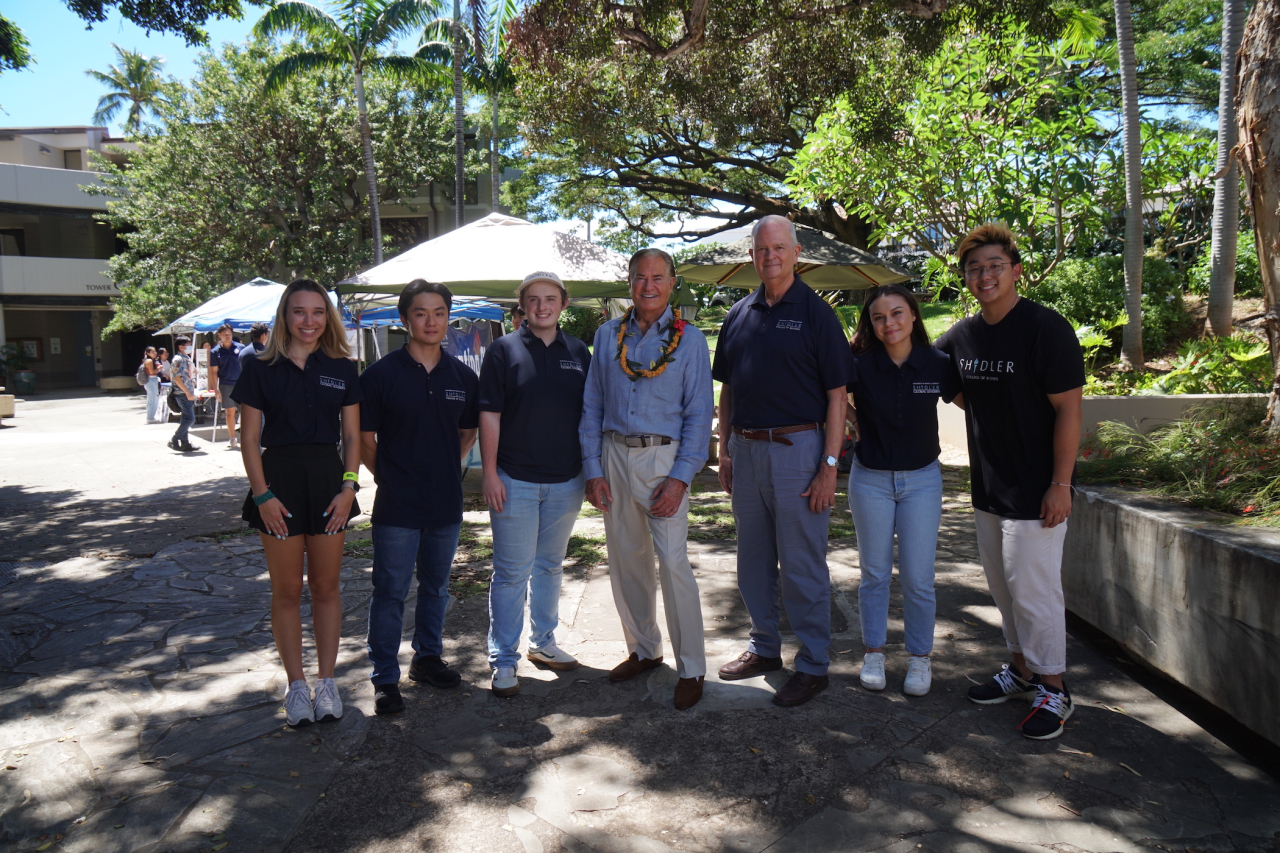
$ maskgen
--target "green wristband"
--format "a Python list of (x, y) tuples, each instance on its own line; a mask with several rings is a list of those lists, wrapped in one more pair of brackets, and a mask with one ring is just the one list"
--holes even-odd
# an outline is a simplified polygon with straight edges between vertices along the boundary
[(269, 489), (259, 495), (253, 496), (252, 499), (255, 505), (260, 507), (270, 500), (276, 497)]

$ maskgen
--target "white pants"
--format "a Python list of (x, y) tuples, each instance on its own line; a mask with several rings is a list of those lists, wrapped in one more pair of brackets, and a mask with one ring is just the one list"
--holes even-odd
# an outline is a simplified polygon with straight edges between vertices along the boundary
[(649, 514), (652, 493), (668, 478), (679, 444), (632, 449), (604, 436), (602, 458), (604, 473), (614, 500), (604, 517), (611, 585), (629, 653), (636, 653), (639, 658), (653, 660), (663, 655), (662, 636), (656, 618), (657, 583), (661, 583), (667, 626), (680, 678), (700, 677), (706, 673), (702, 614), (698, 587), (687, 555), (688, 493), (674, 516), (660, 519)]
[(1062, 555), (1067, 526), (1065, 521), (1053, 528), (1043, 528), (1041, 520), (1016, 520), (975, 509), (975, 522), (979, 553), (993, 598), (1002, 616), (1004, 636), (1010, 651), (1023, 654), (1030, 672), (1045, 675), (1056, 675), (1066, 672), (1065, 604), (1061, 576)]

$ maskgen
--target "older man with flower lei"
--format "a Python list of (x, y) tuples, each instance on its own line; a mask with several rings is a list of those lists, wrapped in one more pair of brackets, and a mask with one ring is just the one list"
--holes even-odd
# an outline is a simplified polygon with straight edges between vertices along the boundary
[(662, 664), (663, 641), (656, 617), (655, 555), (678, 678), (674, 699), (676, 709), (690, 708), (700, 700), (706, 671), (702, 616), (698, 587), (687, 554), (688, 488), (707, 460), (713, 408), (709, 352), (705, 337), (668, 305), (675, 279), (674, 261), (658, 249), (642, 249), (629, 260), (629, 279), (633, 308), (597, 330), (586, 388), (580, 430), (587, 499), (604, 514), (611, 584), (629, 654), (628, 658), (610, 672), (611, 681), (625, 681)]

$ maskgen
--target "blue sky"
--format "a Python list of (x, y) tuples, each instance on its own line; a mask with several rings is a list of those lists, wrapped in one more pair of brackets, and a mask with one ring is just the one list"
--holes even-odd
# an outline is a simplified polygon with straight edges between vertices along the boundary
[[(180, 36), (148, 34), (116, 13), (91, 30), (59, 0), (0, 0), (0, 13), (23, 28), (37, 62), (24, 71), (0, 73), (0, 126), (21, 127), (91, 124), (91, 118), (104, 87), (83, 73), (88, 69), (105, 70), (117, 60), (111, 43), (146, 54), (166, 57), (165, 72), (183, 80), (195, 72), (195, 61), (202, 48), (186, 46)], [(206, 26), (212, 45), (245, 40), (262, 10), (250, 6), (243, 20), (213, 20)], [(119, 120), (110, 127), (116, 136), (121, 131)]]

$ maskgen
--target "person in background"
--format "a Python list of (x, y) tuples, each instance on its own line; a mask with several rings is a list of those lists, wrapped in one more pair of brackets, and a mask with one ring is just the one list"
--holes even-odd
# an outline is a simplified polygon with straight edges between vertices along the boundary
[(189, 429), (195, 422), (194, 402), (195, 376), (195, 368), (193, 360), (187, 352), (191, 343), (190, 339), (184, 336), (175, 339), (176, 354), (171, 363), (170, 376), (181, 415), (178, 427), (168, 444), (171, 449), (185, 453), (195, 451), (189, 440)]
[(234, 331), (231, 325), (224, 323), (217, 331), (219, 345), (210, 351), (209, 372), (209, 387), (218, 393), (220, 402), (225, 412), (229, 438), (228, 449), (235, 449), (239, 446), (236, 430), (237, 404), (233, 397), (234, 386), (241, 373), (242, 364), (239, 355), (243, 348), (234, 338)]
[[(285, 706), (287, 724), (297, 726), (340, 719), (344, 709), (333, 676), (342, 627), (340, 576), (346, 525), (360, 511), (356, 497), (360, 459), (360, 381), (337, 310), (322, 287), (310, 278), (291, 281), (281, 296), (271, 337), (261, 356), (249, 362), (232, 392), (243, 411), (241, 454), (251, 487), (243, 505), (243, 520), (259, 531), (271, 580), (271, 629), (288, 679)], [(310, 592), (318, 671), (314, 700), (303, 670), (301, 603), (305, 559), (305, 579)]]
[(416, 569), (418, 585), (409, 679), (439, 688), (457, 687), (462, 677), (442, 659), (444, 618), (449, 596), (449, 580), (463, 518), (462, 461), (474, 443), (478, 424), (478, 376), (460, 360), (443, 351), (453, 297), (445, 285), (416, 279), (402, 289), (397, 310), (410, 339), (403, 347), (389, 353), (365, 370), (360, 380), (363, 389), (361, 446), (364, 465), (374, 474), (378, 488), (372, 515), (373, 571), (367, 638), (376, 714), (392, 714), (405, 709), (398, 685), (401, 673), (398, 657), (403, 629), (405, 600)]
[(968, 688), (968, 699), (979, 704), (1000, 704), (1012, 698), (1031, 699), (1031, 711), (1019, 726), (1025, 738), (1045, 740), (1059, 737), (1075, 707), (1063, 679), (1066, 668), (1065, 604), (1061, 573), (1064, 542), (1072, 504), (1082, 416), (1082, 390), (1085, 380), (1083, 352), (1071, 324), (1058, 313), (1018, 294), (1015, 285), (1022, 272), (1019, 249), (1010, 230), (992, 222), (970, 231), (956, 250), (967, 288), (980, 305), (980, 313), (960, 321), (941, 337), (936, 346), (951, 355), (961, 375), (963, 394), (955, 400), (965, 411), (978, 551), (992, 595), (1002, 615), (1003, 630), (1012, 661), (986, 683)]
[(689, 491), (693, 479), (706, 463), (714, 408), (708, 345), (703, 334), (668, 304), (675, 281), (674, 261), (665, 251), (649, 248), (634, 253), (628, 271), (633, 308), (597, 329), (586, 387), (580, 432), (588, 500), (604, 514), (610, 581), (629, 656), (609, 673), (610, 681), (626, 681), (660, 665), (663, 657), (662, 636), (656, 619), (657, 585), (660, 581), (668, 631), (676, 660), (677, 682), (673, 699), (676, 710), (688, 709), (702, 699), (706, 667), (703, 622), (699, 589), (687, 552)]
[(169, 352), (166, 348), (160, 347), (157, 351), (158, 366), (162, 382), (162, 386), (171, 382), (171, 364)]
[(518, 693), (518, 649), (527, 599), (531, 621), (527, 658), (537, 666), (567, 671), (580, 665), (573, 656), (559, 649), (555, 641), (562, 574), (568, 542), (583, 501), (584, 483), (578, 428), (591, 355), (585, 343), (559, 330), (558, 321), (567, 303), (567, 292), (556, 273), (535, 272), (525, 278), (516, 294), (529, 315), (525, 325), (495, 341), (485, 354), (480, 376), (480, 434), (484, 497), (489, 507), (493, 539), (493, 573), (489, 594), (490, 621), (488, 642), (493, 694), (508, 697)]
[(270, 330), (270, 325), (262, 322), (255, 322), (250, 329), (248, 337), (248, 342), (241, 346), (239, 354), (242, 375), (244, 366), (249, 359), (256, 358), (265, 348)]
[(159, 418), (160, 398), (160, 386), (161, 378), (157, 352), (155, 347), (147, 346), (144, 352), (144, 357), (142, 366), (146, 376), (145, 390), (146, 396), (146, 424), (154, 424), (164, 422)]
[(526, 313), (524, 309), (521, 305), (517, 304), (511, 311), (511, 321), (512, 331), (518, 331), (524, 324), (526, 320)]
[(886, 687), (885, 652), (895, 534), (897, 541), (900, 585), (902, 593), (905, 646), (910, 658), (902, 692), (915, 697), (929, 693), (935, 617), (934, 564), (941, 515), (942, 487), (937, 411), (938, 397), (949, 403), (959, 392), (959, 379), (948, 355), (930, 345), (916, 298), (900, 284), (877, 286), (869, 293), (852, 341), (853, 363), (848, 391), (853, 401), (846, 416), (858, 436), (848, 482), (849, 505), (855, 523), (860, 561), (859, 609), (865, 653), (859, 679), (864, 688), (878, 692)]

